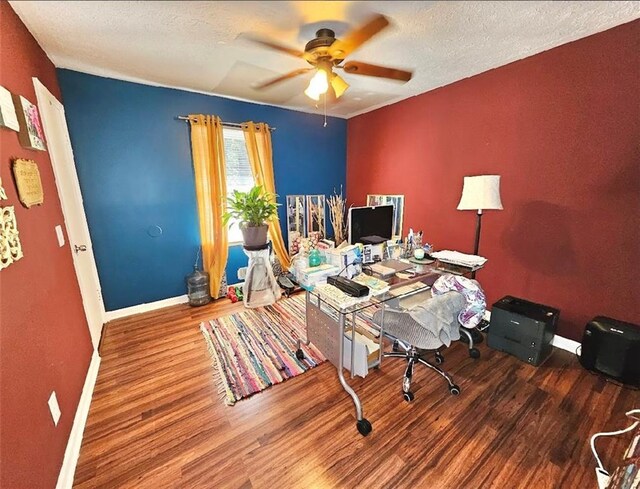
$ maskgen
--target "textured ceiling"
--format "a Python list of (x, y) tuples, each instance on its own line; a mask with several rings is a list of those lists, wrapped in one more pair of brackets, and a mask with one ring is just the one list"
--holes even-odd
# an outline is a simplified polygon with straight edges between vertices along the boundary
[(338, 37), (350, 27), (363, 22), (374, 12), (382, 13), (391, 19), (393, 25), (351, 55), (349, 59), (414, 70), (414, 78), (406, 84), (363, 76), (343, 74), (351, 87), (337, 104), (326, 107), (330, 115), (349, 117), (453, 82), (607, 29), (640, 17), (640, 1), (594, 2), (515, 1), (511, 2), (296, 2), (112, 1), (11, 1), (11, 5), (34, 35), (56, 66), (108, 77), (210, 93), (313, 112), (322, 111), (302, 93), (311, 75), (305, 75), (264, 91), (253, 90), (252, 84), (306, 66), (304, 61), (250, 44), (238, 35), (250, 32), (279, 39), (282, 43), (301, 49), (320, 26), (333, 27)]

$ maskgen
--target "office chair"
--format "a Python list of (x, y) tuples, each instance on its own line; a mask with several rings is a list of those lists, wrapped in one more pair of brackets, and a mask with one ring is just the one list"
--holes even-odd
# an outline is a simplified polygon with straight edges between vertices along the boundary
[(476, 359), (480, 358), (480, 351), (473, 345), (482, 342), (483, 338), (482, 335), (476, 328), (481, 321), (486, 309), (486, 300), (484, 292), (478, 281), (461, 276), (452, 274), (445, 274), (438, 279), (432, 286), (432, 295), (437, 295), (446, 293), (452, 291), (457, 291), (464, 295), (467, 303), (464, 310), (459, 318), (460, 326), (459, 331), (462, 337), (462, 341), (468, 344), (468, 352), (470, 357)]
[[(460, 325), (459, 329), (460, 335), (465, 337), (467, 341), (463, 340), (462, 341), (468, 344), (468, 353), (471, 358), (478, 359), (481, 355), (479, 350), (475, 346), (476, 342), (474, 342), (473, 335), (474, 331), (464, 327)], [(483, 337), (480, 335), (481, 339)]]
[[(374, 322), (380, 326), (384, 335), (394, 341), (392, 351), (383, 353), (384, 358), (404, 358), (407, 363), (402, 383), (402, 393), (405, 401), (410, 402), (414, 400), (414, 395), (411, 389), (414, 365), (422, 364), (435, 372), (447, 381), (449, 390), (453, 396), (461, 393), (460, 387), (454, 383), (452, 377), (438, 366), (445, 361), (439, 350), (452, 342), (460, 339), (459, 323), (457, 318), (459, 313), (465, 305), (464, 295), (454, 291), (432, 297), (430, 290), (407, 298), (388, 303), (384, 313), (380, 310), (374, 314)], [(435, 355), (435, 364), (428, 360), (426, 355), (432, 351)], [(384, 324), (381, 323), (384, 316)]]

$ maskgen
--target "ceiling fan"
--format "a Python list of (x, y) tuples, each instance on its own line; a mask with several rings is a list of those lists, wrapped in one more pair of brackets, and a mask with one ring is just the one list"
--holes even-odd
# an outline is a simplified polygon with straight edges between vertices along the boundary
[(412, 78), (412, 72), (355, 61), (349, 61), (343, 64), (346, 57), (389, 25), (389, 21), (385, 16), (378, 14), (359, 27), (350, 31), (341, 39), (337, 39), (333, 30), (326, 28), (322, 28), (316, 32), (316, 37), (306, 44), (303, 52), (283, 45), (278, 42), (253, 36), (246, 36), (247, 39), (275, 50), (306, 60), (312, 66), (299, 69), (254, 86), (257, 89), (264, 89), (284, 81), (304, 74), (310, 71), (317, 70), (305, 92), (307, 96), (316, 101), (331, 88), (336, 99), (343, 95), (345, 91), (349, 88), (349, 84), (333, 70), (340, 69), (349, 74), (371, 76), (407, 82)]

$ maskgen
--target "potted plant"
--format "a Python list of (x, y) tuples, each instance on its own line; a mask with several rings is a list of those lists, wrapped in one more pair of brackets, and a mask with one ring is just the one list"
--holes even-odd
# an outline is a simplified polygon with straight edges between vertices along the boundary
[(233, 196), (228, 198), (228, 211), (222, 216), (226, 225), (232, 219), (238, 221), (243, 235), (243, 239), (245, 247), (257, 247), (265, 245), (267, 242), (268, 221), (276, 215), (278, 204), (274, 203), (276, 195), (264, 191), (263, 186), (254, 186), (249, 192), (241, 192), (234, 189)]

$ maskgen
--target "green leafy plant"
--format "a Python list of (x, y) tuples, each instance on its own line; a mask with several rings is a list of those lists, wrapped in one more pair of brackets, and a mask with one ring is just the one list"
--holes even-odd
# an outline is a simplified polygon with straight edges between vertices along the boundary
[(241, 192), (234, 189), (233, 196), (227, 199), (228, 207), (228, 211), (223, 216), (225, 225), (232, 219), (239, 221), (241, 227), (251, 227), (260, 226), (267, 223), (267, 221), (276, 215), (278, 204), (275, 203), (276, 195), (264, 191), (263, 186), (254, 186), (249, 192)]

